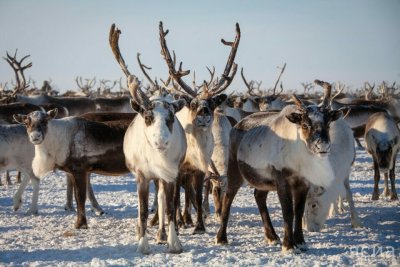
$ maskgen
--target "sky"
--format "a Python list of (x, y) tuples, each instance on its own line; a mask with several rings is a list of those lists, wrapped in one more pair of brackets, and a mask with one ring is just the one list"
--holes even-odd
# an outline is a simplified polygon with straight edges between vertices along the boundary
[[(240, 75), (240, 68), (244, 68), (246, 79), (263, 81), (261, 88), (272, 88), (280, 71), (277, 67), (288, 63), (282, 78), (284, 89), (302, 91), (301, 82), (310, 82), (319, 79), (331, 82), (340, 81), (354, 89), (361, 87), (365, 81), (379, 83), (383, 80), (400, 83), (400, 0), (366, 0), (264, 1), (260, 0), (246, 1), (232, 0), (208, 1), (117, 1), (38, 0), (32, 1), (0, 0), (0, 54), (3, 58), (7, 51), (12, 54), (18, 48), (18, 59), (29, 53), (33, 67), (25, 71), (26, 78), (31, 77), (39, 86), (49, 78), (59, 91), (77, 90), (76, 77), (119, 80), (123, 73), (114, 58), (108, 43), (109, 28), (113, 22), (121, 29), (120, 48), (130, 71), (140, 78), (144, 79), (136, 60), (136, 53), (141, 52), (141, 61), (152, 68), (148, 73), (153, 77), (166, 79), (168, 75), (167, 65), (160, 53), (158, 26), (162, 20), (165, 28), (170, 31), (166, 38), (170, 51), (175, 50), (178, 61), (183, 61), (183, 68), (191, 70), (191, 74), (184, 80), (191, 85), (194, 70), (198, 84), (210, 78), (206, 66), (216, 67), (216, 75), (221, 76), (231, 49), (221, 44), (220, 38), (233, 42), (235, 35), (235, 23), (239, 22), (242, 35), (235, 61), (238, 65), (238, 72), (227, 92), (246, 90)], [(0, 60), (0, 83), (10, 82), (14, 77), (14, 73), (5, 60)]]

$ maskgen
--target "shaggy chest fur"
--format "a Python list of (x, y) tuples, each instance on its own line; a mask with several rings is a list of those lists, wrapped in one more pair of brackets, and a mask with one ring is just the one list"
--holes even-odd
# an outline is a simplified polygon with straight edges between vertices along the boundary
[(175, 122), (172, 129), (172, 138), (170, 141), (169, 149), (165, 151), (160, 151), (153, 148), (149, 143), (144, 130), (145, 124), (144, 120), (141, 116), (137, 116), (128, 129), (125, 134), (123, 147), (127, 168), (135, 173), (142, 172), (144, 176), (150, 179), (158, 178), (170, 182), (176, 181), (179, 168), (185, 155), (187, 145), (184, 136), (184, 131), (182, 127), (179, 123)]

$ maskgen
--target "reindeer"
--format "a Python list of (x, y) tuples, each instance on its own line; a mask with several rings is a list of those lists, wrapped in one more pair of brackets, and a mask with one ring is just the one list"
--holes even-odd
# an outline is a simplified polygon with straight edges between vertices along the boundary
[[(305, 207), (304, 216), (304, 227), (309, 231), (320, 231), (323, 226), (328, 215), (329, 207), (331, 204), (331, 215), (334, 210), (336, 210), (336, 202), (339, 198), (340, 207), (342, 202), (342, 198), (346, 197), (349, 203), (351, 215), (351, 223), (352, 227), (361, 227), (361, 222), (355, 209), (351, 189), (350, 191), (349, 178), (352, 164), (355, 158), (355, 153), (353, 133), (351, 129), (344, 119), (339, 119), (331, 123), (329, 130), (330, 142), (330, 151), (328, 158), (334, 171), (335, 179), (331, 186), (327, 187), (323, 187), (311, 185), (308, 194)], [(328, 83), (326, 86), (330, 86)]]
[[(182, 246), (176, 234), (174, 210), (174, 191), (179, 169), (184, 158), (187, 145), (184, 136), (184, 130), (174, 114), (186, 105), (183, 99), (172, 102), (168, 102), (161, 99), (151, 101), (140, 89), (138, 78), (130, 73), (120, 52), (118, 44), (120, 32), (113, 23), (110, 30), (110, 45), (114, 55), (121, 68), (128, 79), (128, 87), (133, 99), (131, 103), (133, 109), (139, 113), (132, 122), (125, 134), (123, 147), (126, 165), (130, 171), (136, 175), (139, 204), (139, 215), (137, 231), (139, 243), (137, 251), (145, 254), (150, 252), (146, 231), (148, 214), (148, 206), (149, 184), (150, 180), (155, 179), (159, 181), (158, 203), (159, 225), (159, 230), (157, 234), (157, 243), (163, 243), (167, 241), (169, 252), (179, 254), (182, 250)], [(164, 216), (166, 210), (169, 228), (167, 239), (164, 226)]]
[(66, 172), (72, 176), (74, 185), (75, 197), (77, 204), (77, 218), (75, 226), (78, 229), (85, 229), (88, 227), (85, 213), (85, 206), (88, 177), (92, 172), (97, 173), (113, 175), (119, 175), (129, 172), (124, 163), (124, 157), (122, 149), (123, 137), (130, 121), (122, 122), (116, 125), (98, 122), (90, 121), (77, 117), (69, 117), (61, 119), (54, 119), (57, 114), (57, 109), (46, 112), (36, 111), (26, 115), (15, 115), (14, 119), (20, 123), (26, 125), (29, 141), (35, 145), (35, 155), (32, 162), (32, 168), (34, 173), (37, 177), (41, 178), (49, 172), (57, 168)]
[[(211, 84), (203, 83), (203, 93), (199, 94), (182, 80), (183, 76), (188, 75), (190, 71), (183, 71), (181, 62), (178, 72), (175, 68), (175, 65), (167, 46), (165, 37), (169, 31), (164, 31), (162, 22), (161, 21), (159, 27), (160, 41), (162, 50), (162, 54), (168, 66), (170, 75), (175, 82), (187, 93), (188, 103), (181, 111), (177, 113), (177, 117), (185, 130), (186, 138), (188, 146), (183, 164), (179, 171), (179, 182), (185, 183), (185, 194), (188, 194), (194, 187), (195, 193), (195, 207), (197, 210), (197, 221), (193, 234), (200, 234), (205, 232), (205, 228), (203, 219), (202, 198), (204, 177), (210, 164), (213, 151), (214, 144), (211, 126), (214, 118), (214, 110), (218, 106), (226, 99), (226, 95), (221, 93), (230, 85), (237, 70), (237, 66), (234, 62), (234, 60), (240, 39), (240, 31), (239, 24), (236, 24), (236, 37), (234, 42), (227, 42), (222, 39), (222, 43), (231, 47), (231, 51), (223, 74), (221, 78)], [(190, 213), (188, 209), (188, 200), (187, 196), (184, 214), (184, 218), (187, 225), (191, 223)], [(179, 200), (179, 187), (177, 187), (176, 194), (176, 206), (178, 206)]]
[(223, 200), (221, 226), (217, 234), (217, 244), (227, 244), (227, 237), (226, 232), (230, 208), (233, 200), (244, 179), (255, 188), (255, 198), (263, 221), (266, 240), (271, 243), (277, 243), (279, 239), (272, 226), (265, 202), (269, 191), (277, 190), (282, 209), (284, 221), (284, 236), (282, 248), (282, 252), (303, 250), (307, 249), (302, 230), (302, 218), (307, 194), (310, 183), (319, 186), (329, 186), (334, 179), (334, 173), (328, 157), (330, 150), (329, 124), (338, 119), (342, 114), (342, 110), (332, 110), (328, 108), (330, 93), (327, 89), (321, 105), (305, 106), (296, 95), (292, 96), (295, 106), (289, 105), (276, 115), (272, 115), (265, 112), (256, 113), (245, 118), (232, 129), (230, 136), (230, 154), (228, 166), (228, 188)]
[[(375, 113), (368, 119), (365, 131), (366, 150), (372, 155), (374, 166), (374, 190), (372, 196), (372, 200), (379, 200), (379, 188), (380, 172), (384, 172), (384, 188), (383, 195), (388, 196), (390, 195), (390, 200), (397, 200), (398, 198), (395, 186), (395, 166), (396, 158), (400, 145), (400, 133), (395, 121), (392, 117), (385, 113)], [(391, 181), (391, 192), (388, 188), (388, 173)]]

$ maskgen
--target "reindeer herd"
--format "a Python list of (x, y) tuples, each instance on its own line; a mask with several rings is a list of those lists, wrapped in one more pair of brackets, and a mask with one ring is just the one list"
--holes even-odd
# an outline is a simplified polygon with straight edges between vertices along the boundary
[[(44, 93), (34, 96), (26, 94), (28, 86), (23, 72), (33, 64), (21, 65), (28, 55), (19, 61), (7, 53), (6, 60), (16, 73), (16, 84), (12, 92), (2, 94), (0, 109), (0, 171), (16, 170), (22, 172), (23, 178), (13, 200), (15, 212), (21, 207), (23, 193), (30, 180), (33, 188), (32, 201), (27, 214), (38, 214), (39, 180), (55, 169), (66, 172), (67, 192), (65, 210), (73, 210), (72, 197), (76, 199), (77, 213), (75, 228), (80, 229), (88, 228), (85, 206), (87, 196), (98, 216), (104, 213), (97, 201), (90, 182), (91, 173), (116, 176), (132, 172), (136, 178), (138, 201), (138, 216), (136, 232), (139, 243), (137, 251), (146, 254), (151, 252), (146, 230), (148, 223), (150, 182), (154, 180), (157, 195), (152, 209), (156, 215), (150, 222), (151, 227), (158, 223), (157, 243), (166, 243), (170, 253), (180, 253), (184, 249), (178, 237), (180, 227), (194, 227), (193, 234), (204, 234), (206, 230), (205, 217), (209, 216), (209, 193), (213, 196), (216, 218), (221, 224), (215, 240), (217, 244), (228, 244), (227, 229), (231, 206), (238, 191), (242, 186), (254, 187), (254, 197), (262, 219), (266, 242), (270, 244), (282, 243), (282, 252), (303, 252), (307, 250), (303, 229), (320, 232), (329, 214), (341, 206), (344, 199), (349, 203), (352, 227), (362, 227), (353, 200), (349, 182), (352, 164), (355, 158), (355, 138), (364, 138), (366, 149), (373, 158), (375, 175), (372, 200), (378, 200), (380, 172), (384, 173), (384, 195), (393, 200), (398, 199), (395, 187), (395, 162), (400, 143), (400, 133), (397, 124), (400, 118), (400, 101), (396, 94), (399, 88), (383, 83), (380, 87), (381, 97), (372, 94), (374, 87), (367, 83), (364, 100), (359, 93), (343, 94), (345, 87), (339, 84), (335, 96), (332, 84), (318, 80), (313, 83), (303, 83), (304, 94), (284, 94), (282, 82), (278, 93), (276, 89), (286, 67), (285, 63), (273, 88), (268, 91), (260, 89), (261, 83), (246, 80), (242, 67), (241, 74), (248, 93), (224, 94), (234, 78), (238, 67), (235, 60), (241, 37), (240, 26), (236, 23), (234, 42), (220, 41), (231, 49), (221, 77), (215, 78), (215, 68), (209, 70), (211, 78), (198, 86), (195, 81), (190, 85), (183, 80), (191, 71), (182, 69), (182, 62), (178, 67), (175, 52), (170, 53), (166, 38), (168, 32), (160, 21), (159, 34), (162, 55), (168, 68), (167, 80), (152, 80), (138, 54), (138, 63), (149, 85), (146, 89), (143, 81), (129, 71), (119, 47), (120, 30), (113, 24), (109, 34), (109, 43), (115, 59), (126, 77), (129, 96), (89, 96), (59, 97)], [(269, 191), (276, 191), (282, 208), (284, 234), (282, 242), (273, 227), (267, 207), (267, 199)], [(82, 91), (88, 93), (94, 81), (87, 79), (85, 84), (77, 78), (77, 83)], [(315, 84), (323, 88), (323, 95), (309, 93)], [(184, 190), (184, 204), (181, 208), (181, 189)], [(196, 221), (192, 221), (192, 206), (196, 213)]]

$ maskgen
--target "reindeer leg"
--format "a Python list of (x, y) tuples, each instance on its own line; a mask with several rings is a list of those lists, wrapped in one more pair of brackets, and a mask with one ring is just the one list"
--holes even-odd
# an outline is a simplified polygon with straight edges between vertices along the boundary
[(354, 202), (353, 199), (352, 194), (349, 183), (349, 178), (347, 177), (344, 181), (344, 185), (346, 192), (346, 198), (349, 204), (351, 215), (351, 224), (353, 228), (357, 228), (362, 227), (362, 224), (358, 216), (358, 214), (355, 208)]
[(21, 183), (21, 173), (19, 170), (17, 173), (17, 183)]
[(389, 174), (391, 183), (391, 190), (390, 199), (393, 200), (398, 200), (398, 198), (395, 186), (395, 169), (396, 157), (394, 157), (393, 161), (393, 168), (391, 169)]
[(157, 238), (157, 244), (165, 244), (167, 241), (167, 237), (165, 229), (165, 218), (166, 202), (166, 198), (165, 185), (163, 181), (158, 181), (156, 182), (159, 183), (158, 195), (157, 193), (158, 202), (157, 211), (158, 211), (159, 231), (158, 229), (156, 240)]
[(195, 192), (196, 199), (197, 213), (197, 220), (195, 228), (193, 232), (193, 234), (204, 234), (206, 230), (205, 229), (204, 222), (202, 205), (203, 189), (204, 180), (205, 174), (202, 172), (197, 172), (193, 180)]
[(149, 210), (148, 209), (149, 186), (149, 182), (143, 175), (140, 171), (137, 174), (137, 187), (139, 202), (138, 208), (139, 218), (138, 222), (139, 230), (139, 242), (138, 246), (137, 251), (143, 254), (148, 254), (150, 251), (148, 240), (146, 232), (148, 215)]
[(87, 188), (87, 192), (89, 200), (90, 201), (92, 206), (92, 210), (94, 211), (96, 215), (100, 216), (104, 214), (104, 212), (103, 210), (98, 203), (93, 191), (93, 189), (90, 180), (90, 174), (88, 175)]
[[(29, 209), (26, 214), (29, 215), (37, 215), (38, 213), (38, 199), (39, 193), (40, 179), (36, 177), (33, 173), (33, 171), (29, 171), (24, 173), (24, 177), (29, 177), (30, 180), (33, 188), (32, 199), (31, 205)], [(24, 178), (24, 180), (28, 180), (26, 179)], [(22, 181), (21, 184), (22, 186)]]
[(5, 174), (6, 182), (7, 185), (12, 185), (11, 179), (10, 176), (10, 172), (7, 170)]
[(169, 228), (168, 235), (167, 243), (168, 245), (168, 249), (170, 253), (178, 253), (182, 252), (183, 249), (181, 244), (178, 238), (176, 230), (176, 217), (173, 215), (175, 214), (174, 207), (174, 192), (176, 188), (176, 187), (175, 183), (167, 183), (164, 181), (162, 181), (166, 193), (165, 196), (166, 210)]
[(212, 182), (212, 192), (214, 204), (214, 215), (215, 219), (219, 222), (221, 218), (222, 202), (222, 198), (223, 196), (221, 187), (219, 183), (220, 182)]
[(303, 252), (309, 250), (304, 239), (302, 223), (307, 195), (309, 188), (304, 182), (299, 181), (299, 182), (292, 186), (291, 190), (294, 198), (294, 215), (295, 213), (294, 220), (294, 228), (293, 237), (295, 246)]
[(155, 195), (153, 203), (151, 210), (151, 212), (155, 212), (153, 213), (157, 214), (158, 201), (158, 196), (157, 198), (158, 192), (158, 180), (152, 180), (154, 181), (155, 189)]
[(87, 177), (89, 174), (84, 171), (78, 171), (73, 174), (73, 180), (74, 186), (75, 198), (77, 205), (77, 220), (75, 226), (76, 229), (86, 229), (88, 228), (85, 210), (85, 205), (87, 193), (87, 182), (88, 178)]
[(274, 229), (271, 221), (266, 203), (267, 197), (269, 191), (262, 191), (255, 189), (254, 192), (254, 196), (261, 216), (263, 223), (265, 235), (265, 240), (268, 244), (273, 245), (275, 245), (279, 243), (279, 238), (276, 233)]
[(155, 189), (155, 194), (152, 209), (151, 207), (151, 212), (154, 212), (154, 215), (150, 222), (150, 226), (152, 227), (156, 225), (159, 221), (158, 211), (159, 213), (158, 206), (158, 198), (159, 200), (158, 194), (159, 188), (158, 190), (159, 185), (159, 181), (157, 180), (152, 180), (154, 181)]
[(204, 197), (202, 205), (204, 213), (204, 216), (207, 218), (209, 216), (210, 212), (209, 197), (211, 187), (211, 183), (209, 178), (204, 184)]
[(175, 186), (174, 195), (174, 204), (176, 223), (175, 227), (176, 227), (177, 234), (179, 234), (179, 230), (178, 228), (183, 226), (183, 218), (181, 213), (180, 200), (180, 189), (183, 176), (179, 175), (178, 176)]
[(378, 200), (379, 198), (379, 187), (380, 173), (378, 164), (376, 160), (374, 158), (374, 188), (371, 200)]
[(31, 177), (25, 176), (20, 185), (19, 186), (19, 187), (13, 198), (13, 205), (14, 211), (16, 211), (21, 207), (22, 203), (22, 195), (25, 190), (30, 178)]
[(73, 175), (72, 175), (68, 173), (66, 175), (67, 188), (66, 195), (66, 203), (64, 207), (65, 210), (68, 211), (75, 211), (74, 207), (73, 206), (73, 200), (72, 202), (74, 192), (74, 188)]
[(384, 174), (384, 188), (382, 194), (382, 195), (386, 197), (390, 196), (390, 192), (388, 184), (389, 174), (390, 173), (386, 172)]
[(277, 188), (278, 197), (281, 204), (282, 211), (284, 222), (284, 237), (282, 245), (282, 253), (295, 252), (294, 249), (295, 249), (293, 235), (293, 221), (294, 217), (293, 210), (293, 200), (290, 186), (287, 178), (290, 174), (283, 170), (278, 172), (276, 169), (273, 169), (272, 176), (276, 182)]
[(222, 201), (221, 224), (216, 237), (216, 243), (219, 244), (224, 245), (228, 244), (227, 235), (227, 226), (229, 218), (231, 205), (237, 193), (243, 182), (243, 179), (240, 173), (238, 165), (236, 161), (233, 156), (230, 156), (228, 164), (227, 184), (226, 193), (225, 193)]
[(184, 227), (186, 228), (195, 226), (194, 225), (194, 224), (191, 217), (191, 202), (193, 202), (195, 206), (194, 196), (195, 194), (192, 187), (191, 182), (191, 181), (196, 178), (192, 177), (187, 177), (185, 183), (184, 181), (185, 195), (185, 203), (183, 213), (183, 217)]

